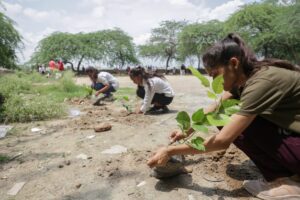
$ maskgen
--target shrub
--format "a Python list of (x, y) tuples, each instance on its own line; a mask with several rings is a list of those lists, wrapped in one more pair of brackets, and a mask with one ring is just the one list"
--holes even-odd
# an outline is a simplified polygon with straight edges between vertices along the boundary
[(43, 96), (37, 96), (27, 97), (23, 95), (14, 95), (7, 99), (6, 100), (3, 106), (3, 112), (2, 121), (11, 122), (27, 122), (31, 121), (42, 120), (58, 117), (64, 114), (64, 110), (62, 105), (50, 100)]

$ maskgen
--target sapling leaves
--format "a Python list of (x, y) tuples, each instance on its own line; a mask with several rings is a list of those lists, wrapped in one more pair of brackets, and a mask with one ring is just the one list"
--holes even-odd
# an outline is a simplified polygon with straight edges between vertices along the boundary
[(230, 121), (230, 117), (224, 114), (215, 113), (211, 113), (206, 116), (207, 119), (210, 124), (210, 125), (217, 126), (224, 126)]
[(129, 101), (129, 97), (127, 96), (123, 96), (122, 99), (126, 101)]
[(240, 107), (236, 105), (235, 106), (229, 107), (224, 109), (225, 113), (225, 114), (230, 115), (232, 115), (236, 113), (240, 110)]
[(196, 69), (193, 67), (192, 66), (188, 67), (188, 68), (194, 76), (195, 76), (201, 81), (202, 85), (206, 87), (210, 87), (210, 83), (208, 79), (204, 76)]
[(187, 139), (184, 140), (185, 143), (194, 148), (201, 151), (205, 151), (205, 147), (203, 143), (204, 139), (200, 137), (193, 138), (189, 141), (188, 139), (192, 137), (195, 132), (199, 132), (208, 133), (208, 126), (225, 126), (230, 120), (230, 116), (235, 113), (239, 111), (239, 105), (240, 101), (234, 99), (226, 100), (222, 101), (220, 94), (224, 91), (223, 86), (224, 80), (222, 75), (217, 76), (212, 82), (211, 85), (209, 80), (204, 76), (196, 69), (192, 67), (187, 68), (192, 72), (192, 74), (198, 78), (201, 82), (203, 86), (207, 87), (207, 96), (214, 100), (218, 103), (217, 109), (213, 112), (205, 114), (203, 108), (198, 109), (190, 118), (187, 112), (183, 111), (179, 112), (176, 118), (178, 125), (181, 129), (183, 133), (187, 136), (187, 131), (191, 128), (196, 131), (189, 135)]
[(129, 97), (127, 96), (123, 96), (116, 99), (121, 102), (122, 106), (128, 111), (126, 112), (132, 113), (132, 107), (129, 103)]
[(202, 108), (198, 110), (194, 113), (193, 113), (192, 117), (192, 121), (195, 123), (201, 123), (205, 117), (205, 115), (203, 109), (204, 108)]
[(184, 132), (188, 130), (191, 126), (191, 120), (187, 112), (183, 111), (182, 111), (178, 113), (176, 119), (179, 125), (179, 126)]
[(217, 95), (214, 93), (208, 90), (207, 92), (207, 96), (212, 99), (216, 100), (217, 99)]
[(201, 124), (193, 124), (192, 127), (194, 130), (205, 133), (208, 133), (208, 129), (205, 125)]
[(190, 142), (187, 144), (194, 148), (201, 151), (205, 151), (205, 147), (203, 143), (204, 141), (204, 139), (200, 137), (197, 137), (193, 139), (192, 138), (191, 142)]
[(224, 80), (222, 75), (221, 75), (217, 76), (217, 77), (213, 79), (212, 86), (213, 91), (217, 94), (221, 94), (223, 91), (223, 86)]
[(228, 100), (223, 100), (222, 103), (223, 108), (226, 108), (234, 106), (239, 104), (241, 102), (239, 100), (233, 99), (226, 99)]

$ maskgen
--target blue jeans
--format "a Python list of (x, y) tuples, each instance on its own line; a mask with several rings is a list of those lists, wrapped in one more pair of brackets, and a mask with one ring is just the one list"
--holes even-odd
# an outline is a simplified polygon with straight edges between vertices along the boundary
[[(92, 85), (91, 84), (91, 88), (97, 91), (98, 91), (105, 87), (106, 86), (101, 83), (97, 83)], [(112, 92), (116, 92), (116, 91), (112, 85), (110, 83), (108, 90), (107, 90), (104, 92), (102, 93), (106, 96), (110, 96)]]

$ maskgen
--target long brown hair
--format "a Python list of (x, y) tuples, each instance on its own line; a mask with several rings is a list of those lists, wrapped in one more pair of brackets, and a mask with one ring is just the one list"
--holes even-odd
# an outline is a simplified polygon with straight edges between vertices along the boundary
[(141, 76), (143, 80), (145, 80), (150, 89), (151, 89), (151, 87), (149, 81), (148, 81), (150, 78), (157, 77), (164, 79), (166, 78), (163, 75), (159, 74), (156, 72), (152, 73), (154, 74), (147, 73), (143, 67), (139, 66), (138, 67), (131, 69), (128, 74), (129, 74), (129, 75), (131, 79), (138, 76)]
[(214, 68), (221, 65), (227, 66), (230, 59), (234, 57), (238, 58), (241, 66), (245, 75), (249, 77), (259, 70), (264, 66), (273, 66), (286, 69), (300, 72), (299, 68), (287, 61), (278, 59), (270, 58), (265, 59), (261, 61), (258, 61), (255, 55), (252, 50), (248, 47), (246, 45), (242, 38), (238, 35), (234, 33), (230, 33), (222, 40), (216, 43), (205, 52), (202, 58), (205, 68)]

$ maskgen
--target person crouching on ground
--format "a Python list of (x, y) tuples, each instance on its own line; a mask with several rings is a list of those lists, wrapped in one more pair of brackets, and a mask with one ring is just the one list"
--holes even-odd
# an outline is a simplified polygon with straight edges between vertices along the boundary
[[(151, 167), (165, 165), (172, 155), (197, 154), (227, 149), (232, 142), (249, 157), (255, 164), (262, 174), (265, 180), (254, 180), (244, 181), (243, 185), (246, 190), (255, 196), (265, 200), (272, 199), (300, 199), (300, 185), (299, 181), (300, 169), (300, 75), (299, 68), (286, 61), (275, 59), (266, 59), (262, 61), (258, 61), (250, 49), (246, 47), (242, 39), (237, 34), (229, 34), (226, 38), (212, 46), (203, 56), (204, 65), (209, 74), (215, 77), (222, 74), (224, 78), (224, 91), (230, 91), (234, 88), (243, 88), (240, 95), (241, 105), (240, 111), (232, 116), (228, 125), (224, 126), (218, 134), (208, 138), (204, 142), (206, 151), (199, 151), (185, 144), (171, 146), (160, 148), (149, 160), (147, 164)], [(182, 133), (178, 134), (171, 134), (171, 140), (177, 140), (184, 137)]]
[[(165, 113), (169, 111), (167, 106), (172, 102), (174, 95), (174, 91), (170, 85), (163, 76), (156, 73), (152, 74), (146, 73), (143, 67), (138, 67), (130, 70), (129, 75), (131, 79), (134, 83), (138, 85), (137, 96), (143, 99), (143, 103), (141, 107), (136, 113), (147, 113), (151, 114), (160, 113)], [(150, 106), (153, 105), (153, 107)]]
[(88, 67), (86, 70), (86, 72), (90, 79), (91, 79), (92, 83), (91, 87), (95, 90), (96, 90), (95, 96), (99, 96), (102, 92), (104, 95), (103, 100), (108, 100), (112, 101), (113, 100), (113, 96), (112, 93), (117, 91), (118, 87), (119, 89), (119, 84), (117, 80), (114, 76), (107, 72), (99, 72), (96, 68), (92, 67)]

